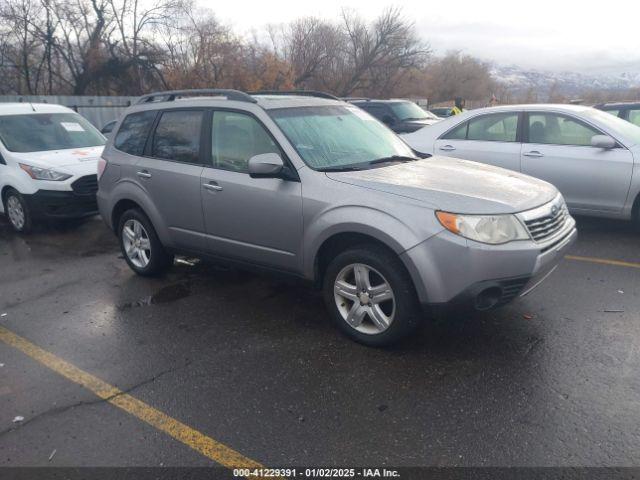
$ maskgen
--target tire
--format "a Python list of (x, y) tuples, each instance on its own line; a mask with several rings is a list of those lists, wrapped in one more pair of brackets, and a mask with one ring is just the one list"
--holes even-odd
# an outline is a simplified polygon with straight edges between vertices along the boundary
[[(398, 257), (387, 249), (374, 245), (361, 245), (338, 254), (330, 263), (325, 274), (323, 284), (323, 295), (328, 310), (340, 330), (354, 340), (365, 345), (378, 347), (392, 344), (406, 337), (416, 329), (420, 322), (420, 309), (412, 280)], [(356, 279), (356, 271), (360, 279)], [(366, 292), (361, 291), (366, 288)]]
[(10, 188), (4, 196), (4, 207), (5, 215), (13, 229), (19, 233), (29, 233), (32, 229), (32, 215), (24, 198), (17, 190)]
[(118, 221), (118, 237), (122, 253), (129, 267), (137, 274), (143, 276), (155, 276), (165, 272), (173, 262), (173, 255), (168, 254), (161, 243), (151, 222), (145, 214), (140, 209), (131, 209), (124, 212)]

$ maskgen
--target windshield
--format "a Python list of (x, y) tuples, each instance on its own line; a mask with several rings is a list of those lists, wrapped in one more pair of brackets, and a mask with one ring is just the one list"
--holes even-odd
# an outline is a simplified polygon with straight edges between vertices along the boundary
[(322, 106), (318, 107), (303, 107), (271, 110), (269, 113), (302, 158), (310, 167), (319, 170), (353, 168), (363, 167), (373, 161), (385, 158), (398, 157), (415, 157), (411, 149), (397, 136), (377, 120), (357, 107), (349, 106)]
[(614, 116), (609, 113), (594, 109), (589, 109), (585, 111), (585, 116), (598, 121), (611, 129), (614, 133), (619, 133), (635, 145), (640, 144), (640, 127), (618, 117)]
[(34, 113), (25, 115), (12, 115), (0, 116), (0, 139), (9, 151), (21, 153), (45, 151), (100, 146), (105, 144), (105, 139), (89, 122), (79, 115), (74, 113)]
[(390, 107), (395, 114), (401, 121), (406, 120), (413, 119), (420, 120), (430, 118), (426, 112), (420, 107), (416, 104), (412, 102), (399, 102), (397, 103), (391, 103)]

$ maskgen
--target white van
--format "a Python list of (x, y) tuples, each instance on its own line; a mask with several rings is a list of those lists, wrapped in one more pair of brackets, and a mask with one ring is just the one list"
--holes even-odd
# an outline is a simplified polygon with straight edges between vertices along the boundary
[(84, 118), (70, 109), (59, 105), (21, 103), (0, 104), (0, 191), (1, 195), (0, 212), (4, 213), (12, 227), (19, 232), (27, 232), (36, 220), (82, 218), (96, 214), (97, 165), (105, 143), (105, 137)]

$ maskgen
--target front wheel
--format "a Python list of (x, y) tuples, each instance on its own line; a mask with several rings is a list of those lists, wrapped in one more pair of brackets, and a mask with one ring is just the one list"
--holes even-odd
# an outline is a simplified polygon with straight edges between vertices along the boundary
[(32, 227), (31, 213), (23, 196), (16, 189), (9, 189), (4, 198), (4, 210), (10, 224), (15, 231), (21, 233), (28, 233)]
[(143, 276), (154, 276), (163, 272), (172, 264), (173, 256), (168, 254), (161, 243), (151, 222), (143, 212), (137, 209), (126, 210), (119, 220), (118, 235), (123, 256), (132, 270), (136, 273)]
[(344, 252), (335, 257), (328, 267), (324, 279), (324, 296), (326, 305), (339, 328), (352, 339), (369, 346), (384, 346), (395, 342), (409, 335), (419, 325), (420, 311), (413, 284), (406, 270), (396, 255), (379, 246), (365, 245)]

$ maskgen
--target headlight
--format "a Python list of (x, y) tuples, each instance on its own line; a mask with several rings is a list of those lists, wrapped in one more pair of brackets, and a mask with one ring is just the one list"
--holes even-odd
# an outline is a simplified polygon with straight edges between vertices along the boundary
[(19, 164), (21, 169), (28, 173), (31, 178), (37, 180), (59, 181), (63, 181), (68, 179), (72, 177), (72, 175), (67, 174), (53, 170), (22, 164)]
[(488, 244), (501, 244), (516, 240), (525, 240), (531, 238), (524, 227), (514, 215), (462, 215), (439, 211), (435, 213), (441, 224), (448, 230), (453, 233), (469, 239)]

